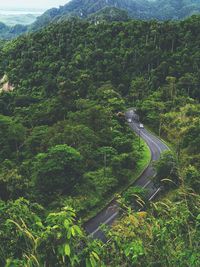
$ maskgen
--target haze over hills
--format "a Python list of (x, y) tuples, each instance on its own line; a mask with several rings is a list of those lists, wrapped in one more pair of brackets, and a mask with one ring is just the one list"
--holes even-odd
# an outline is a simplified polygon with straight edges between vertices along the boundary
[(37, 17), (43, 13), (44, 13), (44, 10), (28, 9), (10, 8), (0, 8), (0, 21), (8, 26), (14, 26), (17, 24), (21, 24), (26, 25), (31, 24), (35, 21)]
[[(163, 20), (175, 19), (175, 20), (184, 18), (200, 12), (200, 1), (196, 0), (189, 0), (185, 1), (179, 0), (157, 0), (153, 1), (147, 0), (72, 0), (65, 5), (58, 8), (53, 8), (48, 10), (43, 14), (37, 18), (35, 22), (29, 26), (25, 28), (21, 26), (15, 27), (8, 27), (4, 25), (0, 24), (0, 37), (7, 39), (12, 38), (18, 35), (27, 31), (31, 31), (36, 30), (45, 26), (52, 22), (57, 22), (65, 20), (71, 17), (78, 17), (84, 19), (89, 19), (92, 15), (92, 21), (94, 21), (96, 16), (100, 20), (109, 20), (107, 21), (116, 20), (124, 20), (124, 16), (126, 17), (148, 20), (152, 19)], [(124, 12), (128, 13), (126, 16)], [(121, 9), (118, 12), (117, 9)]]

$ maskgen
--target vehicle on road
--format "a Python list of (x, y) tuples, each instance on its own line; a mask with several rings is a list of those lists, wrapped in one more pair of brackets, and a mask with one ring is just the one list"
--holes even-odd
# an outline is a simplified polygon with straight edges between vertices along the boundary
[(139, 125), (139, 128), (143, 129), (144, 127), (144, 126), (141, 122)]
[(133, 119), (129, 118), (126, 120), (130, 123), (133, 121), (131, 120)]

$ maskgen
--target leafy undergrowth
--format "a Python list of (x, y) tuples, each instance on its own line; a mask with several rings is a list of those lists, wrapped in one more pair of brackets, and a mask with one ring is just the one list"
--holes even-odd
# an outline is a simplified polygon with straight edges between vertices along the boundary
[(183, 187), (176, 193), (176, 199), (171, 200), (165, 199), (152, 204), (147, 212), (142, 212), (134, 213), (128, 209), (127, 214), (110, 229), (107, 237), (109, 241), (104, 248), (102, 257), (106, 263), (106, 266), (122, 266), (126, 267), (133, 266), (190, 266), (194, 267), (199, 266), (200, 261), (198, 249), (199, 239), (199, 218), (200, 220), (198, 205), (199, 207), (199, 196), (191, 191)]

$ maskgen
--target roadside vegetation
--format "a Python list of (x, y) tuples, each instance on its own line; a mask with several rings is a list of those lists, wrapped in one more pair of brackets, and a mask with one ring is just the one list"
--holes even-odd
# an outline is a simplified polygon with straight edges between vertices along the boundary
[[(194, 16), (184, 21), (178, 22), (147, 22), (137, 21), (106, 23), (96, 25), (74, 19), (68, 22), (52, 25), (40, 31), (3, 44), (0, 49), (0, 75), (8, 77), (8, 82), (14, 90), (2, 90), (0, 97), (0, 244), (0, 266), (46, 266), (50, 267), (79, 266), (148, 266), (200, 266), (198, 250), (200, 214), (199, 205), (200, 134), (199, 53), (200, 17)], [(82, 230), (81, 221), (91, 215), (93, 211), (98, 209), (118, 192), (136, 178), (149, 160), (149, 152), (145, 146), (139, 151), (138, 138), (129, 128), (120, 112), (124, 112), (129, 107), (136, 107), (142, 122), (174, 146), (174, 154), (166, 152), (156, 165), (157, 171), (156, 183), (164, 187), (165, 192), (169, 192), (170, 199), (165, 198), (153, 204), (149, 203), (146, 211), (137, 212), (136, 208), (146, 206), (145, 192), (138, 188), (130, 187), (128, 191), (122, 194), (121, 207), (125, 213), (124, 217), (115, 224), (114, 228), (105, 231), (109, 241), (105, 245), (98, 241), (90, 240)], [(135, 202), (135, 208), (130, 204)]]

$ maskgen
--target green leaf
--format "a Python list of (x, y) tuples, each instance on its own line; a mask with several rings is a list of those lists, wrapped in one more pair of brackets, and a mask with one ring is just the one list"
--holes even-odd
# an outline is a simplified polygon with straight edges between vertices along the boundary
[(131, 248), (127, 247), (124, 252), (125, 252), (126, 257), (128, 257), (130, 253), (130, 249)]
[(44, 227), (41, 221), (37, 221), (36, 224), (38, 226), (41, 228), (45, 228)]
[(100, 259), (97, 253), (93, 251), (92, 254), (99, 262), (100, 260)]
[(66, 256), (70, 256), (71, 252), (71, 250), (69, 244), (66, 244), (64, 249), (65, 253)]
[(71, 231), (71, 227), (70, 229), (69, 227), (67, 235), (67, 239), (70, 239), (71, 237), (71, 233), (72, 235)]
[(57, 237), (59, 240), (62, 236), (62, 233), (60, 232), (57, 233)]
[(92, 267), (96, 267), (97, 265), (96, 266), (96, 261), (93, 255), (90, 255), (90, 262)]
[(89, 259), (86, 259), (86, 267), (91, 267), (91, 263), (90, 263)]
[(64, 222), (64, 226), (67, 230), (69, 227), (69, 222), (70, 221), (66, 220)]
[(79, 234), (81, 237), (83, 234), (80, 228), (76, 225), (73, 226), (74, 230), (78, 233), (76, 234)]
[(75, 236), (75, 232), (73, 227), (71, 227), (71, 231), (73, 238)]

